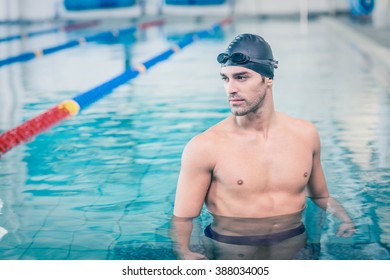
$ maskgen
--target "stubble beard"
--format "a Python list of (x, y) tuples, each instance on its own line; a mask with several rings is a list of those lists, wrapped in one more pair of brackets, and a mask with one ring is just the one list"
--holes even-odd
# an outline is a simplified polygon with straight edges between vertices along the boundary
[(265, 91), (262, 96), (258, 99), (258, 101), (253, 104), (247, 102), (249, 101), (245, 100), (244, 108), (232, 106), (233, 105), (230, 106), (231, 112), (234, 116), (244, 116), (249, 114), (250, 113), (254, 113), (260, 111), (263, 106), (266, 95)]

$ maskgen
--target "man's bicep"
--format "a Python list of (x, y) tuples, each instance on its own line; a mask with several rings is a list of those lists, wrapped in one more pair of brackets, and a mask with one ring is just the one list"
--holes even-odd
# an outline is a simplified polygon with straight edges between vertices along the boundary
[(317, 159), (313, 158), (313, 163), (311, 175), (308, 184), (308, 196), (314, 198), (326, 197), (329, 195), (325, 177), (320, 161)]
[(174, 211), (174, 215), (178, 217), (195, 217), (199, 215), (201, 210), (211, 182), (211, 168), (209, 162), (210, 161), (206, 153), (200, 148), (190, 144), (186, 148), (183, 153), (180, 173), (177, 186)]
[(312, 170), (311, 175), (309, 179), (308, 186), (308, 196), (315, 198), (324, 197), (328, 197), (329, 195), (325, 175), (322, 167), (321, 160), (321, 148), (320, 139), (316, 128), (313, 132), (313, 146), (314, 146), (312, 162)]

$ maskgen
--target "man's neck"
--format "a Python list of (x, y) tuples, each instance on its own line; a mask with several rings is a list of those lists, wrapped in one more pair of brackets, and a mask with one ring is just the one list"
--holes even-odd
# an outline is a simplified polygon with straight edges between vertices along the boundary
[(275, 112), (273, 104), (268, 104), (271, 106), (265, 106), (256, 112), (250, 113), (244, 116), (234, 116), (237, 128), (242, 129), (248, 132), (255, 132), (263, 134), (264, 138), (267, 138), (269, 130), (275, 122), (276, 116), (276, 112)]

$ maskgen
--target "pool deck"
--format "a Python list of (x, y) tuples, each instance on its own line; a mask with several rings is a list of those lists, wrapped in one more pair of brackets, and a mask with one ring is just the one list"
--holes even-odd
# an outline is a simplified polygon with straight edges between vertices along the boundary
[(384, 27), (375, 27), (370, 20), (365, 20), (353, 19), (353, 18), (345, 16), (340, 18), (335, 18), (339, 21), (355, 31), (363, 35), (381, 45), (389, 49), (390, 49), (390, 26)]
[(344, 16), (337, 17), (326, 16), (322, 18), (325, 24), (326, 24), (341, 36), (345, 38), (348, 38), (355, 43), (358, 48), (363, 51), (370, 54), (378, 63), (384, 66), (389, 70), (390, 68), (390, 27), (382, 28), (374, 27), (370, 21), (359, 21), (344, 15)]

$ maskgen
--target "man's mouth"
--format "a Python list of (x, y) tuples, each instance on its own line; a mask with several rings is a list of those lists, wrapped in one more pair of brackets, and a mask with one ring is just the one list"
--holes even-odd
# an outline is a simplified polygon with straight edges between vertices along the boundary
[(243, 100), (245, 99), (235, 98), (230, 98), (229, 101), (229, 103), (234, 105), (235, 104), (239, 104), (245, 101)]

